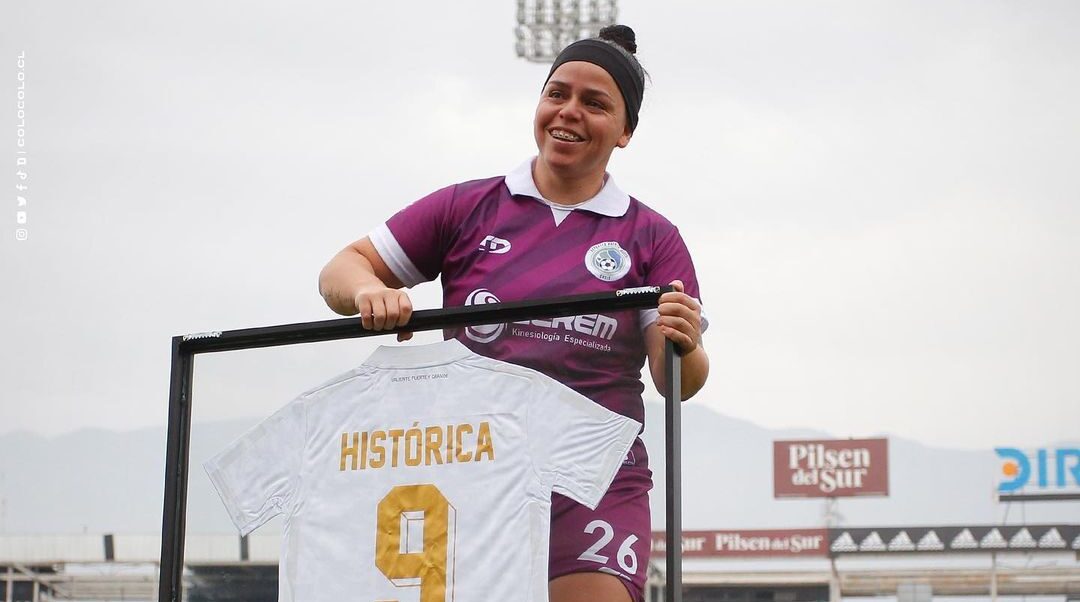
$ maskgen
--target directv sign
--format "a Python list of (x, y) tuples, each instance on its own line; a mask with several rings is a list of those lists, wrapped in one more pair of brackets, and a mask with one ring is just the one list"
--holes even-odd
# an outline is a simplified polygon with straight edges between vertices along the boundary
[(1080, 448), (1043, 448), (1028, 450), (1001, 447), (995, 449), (1000, 462), (1000, 470), (997, 490), (1002, 501), (1027, 500), (1080, 499)]

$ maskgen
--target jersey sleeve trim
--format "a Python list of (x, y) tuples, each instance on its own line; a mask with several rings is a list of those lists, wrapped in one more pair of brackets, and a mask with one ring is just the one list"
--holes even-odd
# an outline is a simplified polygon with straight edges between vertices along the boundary
[(398, 279), (408, 288), (430, 280), (418, 270), (385, 223), (383, 223), (369, 234), (369, 238), (379, 255)]

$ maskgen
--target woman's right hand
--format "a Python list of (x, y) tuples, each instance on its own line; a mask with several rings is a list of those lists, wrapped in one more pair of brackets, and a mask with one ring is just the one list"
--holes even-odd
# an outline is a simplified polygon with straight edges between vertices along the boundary
[[(360, 315), (363, 328), (370, 330), (389, 330), (406, 324), (411, 317), (413, 309), (410, 298), (404, 290), (390, 288), (383, 286), (374, 285), (361, 288), (354, 296), (355, 306)], [(412, 332), (402, 332), (397, 335), (397, 341), (405, 341), (412, 338)]]

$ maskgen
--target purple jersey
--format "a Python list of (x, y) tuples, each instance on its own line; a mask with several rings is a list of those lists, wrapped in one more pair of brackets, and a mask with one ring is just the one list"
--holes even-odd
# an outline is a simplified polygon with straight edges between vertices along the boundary
[[(401, 210), (371, 234), (373, 245), (394, 273), (407, 287), (442, 276), (444, 307), (546, 298), (684, 281), (686, 294), (701, 299), (691, 257), (676, 227), (658, 213), (619, 190), (609, 176), (599, 195), (570, 209), (545, 201), (533, 184), (530, 160), (507, 176), (465, 182), (436, 191)], [(607, 408), (644, 423), (640, 370), (647, 357), (641, 330), (657, 319), (656, 309), (648, 309), (455, 329), (445, 332), (447, 338), (455, 337), (476, 353), (535, 369), (556, 379)]]

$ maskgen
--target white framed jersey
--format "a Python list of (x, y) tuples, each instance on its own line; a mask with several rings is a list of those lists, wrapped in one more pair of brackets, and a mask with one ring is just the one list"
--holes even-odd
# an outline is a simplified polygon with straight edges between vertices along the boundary
[(344, 599), (405, 602), (538, 601), (546, 600), (551, 492), (561, 493), (593, 509), (599, 503), (640, 430), (642, 424), (600, 406), (562, 384), (534, 370), (477, 355), (454, 339), (429, 345), (378, 348), (362, 365), (298, 396), (203, 465), (234, 523), (244, 536), (278, 514), (285, 516), (279, 571), (280, 602), (339, 602)]

